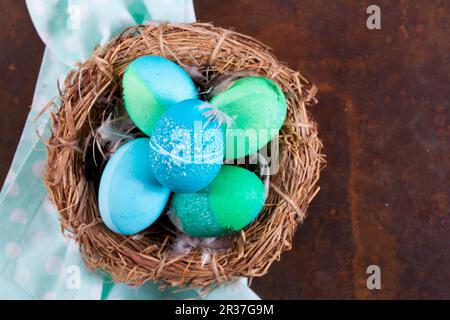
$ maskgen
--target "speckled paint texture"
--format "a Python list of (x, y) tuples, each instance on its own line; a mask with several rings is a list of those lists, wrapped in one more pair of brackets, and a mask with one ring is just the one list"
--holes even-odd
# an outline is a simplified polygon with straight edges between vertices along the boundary
[(210, 108), (207, 103), (197, 99), (183, 101), (172, 106), (160, 119), (152, 133), (150, 147), (151, 168), (157, 180), (163, 185), (175, 192), (196, 192), (206, 187), (217, 175), (222, 165), (224, 153), (223, 137), (224, 133), (217, 120), (204, 116), (205, 111)]

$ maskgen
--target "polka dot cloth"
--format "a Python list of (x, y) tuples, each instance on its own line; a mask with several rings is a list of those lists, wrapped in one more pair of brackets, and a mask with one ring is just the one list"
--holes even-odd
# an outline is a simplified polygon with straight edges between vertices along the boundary
[[(27, 0), (27, 5), (34, 24), (46, 47), (29, 115), (10, 169), (0, 194), (0, 299), (162, 299), (191, 298), (198, 295), (194, 290), (179, 292), (175, 290), (160, 291), (157, 284), (150, 284), (134, 289), (121, 284), (113, 284), (86, 269), (81, 260), (77, 244), (72, 240), (67, 239), (62, 236), (55, 208), (42, 181), (45, 164), (45, 146), (36, 131), (45, 138), (49, 135), (49, 115), (47, 111), (35, 121), (37, 115), (58, 92), (56, 84), (57, 79), (63, 80), (76, 61), (82, 61), (91, 55), (92, 50), (97, 43), (103, 44), (127, 26), (150, 20), (194, 21), (192, 0), (169, 0), (163, 5), (157, 0), (120, 0), (116, 1), (98, 0)], [(221, 297), (252, 298), (255, 294), (242, 282), (240, 291), (228, 292), (225, 287), (214, 290)]]
[(74, 66), (77, 61), (83, 61), (90, 57), (92, 51), (97, 44), (104, 44), (113, 36), (119, 33), (127, 26), (141, 24), (147, 21), (154, 20), (160, 21), (165, 20), (176, 22), (195, 22), (195, 17), (192, 0), (166, 0), (162, 2), (158, 0), (121, 0), (117, 1), (97, 0), (52, 0), (48, 1), (40, 0), (26, 0), (33, 22), (40, 36), (51, 52), (55, 54), (65, 65)]

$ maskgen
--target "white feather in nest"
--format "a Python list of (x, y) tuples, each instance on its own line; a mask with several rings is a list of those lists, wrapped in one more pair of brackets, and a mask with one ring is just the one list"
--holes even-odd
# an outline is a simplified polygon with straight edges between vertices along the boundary
[(203, 128), (206, 128), (211, 122), (216, 121), (217, 121), (217, 127), (223, 126), (221, 125), (226, 122), (227, 129), (232, 128), (234, 124), (234, 119), (229, 116), (225, 113), (221, 111), (215, 106), (214, 106), (210, 104), (205, 104), (200, 105), (199, 110), (207, 110), (202, 113), (203, 116), (207, 118), (207, 121), (204, 123)]
[(100, 150), (104, 158), (107, 159), (122, 145), (128, 141), (132, 139), (136, 138), (136, 134), (132, 133), (135, 128), (134, 124), (128, 116), (121, 116), (114, 119), (110, 114), (107, 119), (96, 129), (95, 139)]
[(262, 181), (264, 185), (265, 191), (264, 196), (265, 194), (265, 198), (267, 198), (269, 192), (270, 182), (270, 168), (269, 163), (266, 157), (261, 154), (261, 153), (257, 152), (257, 153), (250, 155), (250, 164), (256, 157), (256, 160), (259, 166), (260, 171), (259, 174)]
[(227, 250), (231, 248), (233, 244), (233, 235), (228, 235), (221, 237), (210, 237), (206, 238), (192, 237), (186, 234), (178, 232), (172, 245), (172, 253), (178, 256), (182, 256), (186, 255), (190, 253), (192, 249), (196, 248), (200, 248), (202, 251), (202, 266), (203, 266), (210, 261), (211, 255), (214, 252), (218, 252)]
[(207, 81), (207, 77), (204, 75), (202, 73), (199, 68), (200, 67), (194, 66), (183, 66), (183, 68), (189, 75), (192, 80), (193, 78), (193, 81), (200, 84), (205, 85)]
[(229, 88), (239, 79), (250, 76), (259, 76), (258, 74), (252, 71), (245, 70), (241, 70), (235, 72), (224, 74), (217, 75), (209, 84), (208, 90), (205, 92), (207, 101), (209, 101), (216, 95), (225, 91)]

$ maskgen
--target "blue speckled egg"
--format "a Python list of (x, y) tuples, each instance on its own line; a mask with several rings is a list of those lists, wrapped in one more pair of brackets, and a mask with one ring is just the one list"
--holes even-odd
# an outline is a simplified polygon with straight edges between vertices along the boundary
[(101, 176), (98, 198), (100, 215), (108, 228), (117, 233), (127, 235), (135, 234), (147, 228), (159, 217), (165, 206), (168, 200), (170, 192), (167, 188), (163, 187), (154, 177), (150, 168), (150, 160), (149, 156), (150, 148), (149, 143), (150, 139), (146, 138), (140, 138), (131, 141), (120, 147), (112, 156), (108, 162)]
[(130, 63), (125, 71), (122, 82), (123, 92), (123, 96), (125, 107), (131, 119), (141, 131), (150, 136), (153, 129), (159, 119), (171, 104), (187, 99), (197, 98), (198, 94), (197, 89), (194, 83), (187, 73), (177, 64), (169, 60), (159, 56), (141, 56)]
[(207, 103), (197, 99), (191, 99), (177, 103), (170, 107), (157, 123), (151, 137), (150, 159), (152, 172), (158, 181), (163, 185), (173, 191), (182, 193), (187, 192), (195, 192), (204, 188), (215, 178), (221, 167), (224, 155), (224, 134), (223, 130), (215, 118), (205, 116), (205, 112), (210, 111), (212, 107)]

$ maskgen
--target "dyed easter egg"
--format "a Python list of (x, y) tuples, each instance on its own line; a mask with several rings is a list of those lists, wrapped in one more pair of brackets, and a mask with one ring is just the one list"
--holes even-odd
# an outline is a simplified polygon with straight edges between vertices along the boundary
[(108, 162), (101, 176), (98, 199), (100, 215), (108, 228), (117, 233), (127, 235), (135, 234), (145, 229), (149, 226), (159, 217), (167, 202), (170, 192), (168, 189), (160, 185), (153, 175), (150, 169), (149, 148), (149, 138), (140, 138), (131, 141), (121, 146), (112, 156)]
[(177, 64), (169, 60), (159, 56), (141, 56), (130, 63), (125, 71), (122, 82), (123, 92), (123, 96), (125, 107), (131, 119), (139, 129), (149, 136), (158, 120), (171, 104), (187, 99), (195, 98), (198, 96), (196, 87), (194, 83), (187, 73)]
[(260, 149), (275, 137), (284, 123), (287, 108), (285, 96), (277, 84), (267, 78), (250, 76), (236, 80), (231, 87), (213, 97), (210, 103), (226, 114), (233, 120), (227, 129), (225, 143), (226, 150), (225, 159), (231, 159), (240, 158), (253, 153)]
[(241, 167), (231, 166), (226, 165), (222, 167), (218, 175), (208, 187), (197, 193), (175, 193), (172, 198), (170, 206), (169, 215), (170, 219), (178, 229), (194, 237), (215, 237), (238, 231), (252, 222), (257, 216), (262, 209), (265, 201), (265, 189), (263, 184), (256, 174)]
[(223, 161), (224, 146), (223, 141), (224, 133), (222, 128), (214, 118), (207, 117), (203, 114), (211, 109), (210, 105), (203, 101), (196, 99), (191, 99), (174, 104), (161, 118), (156, 125), (151, 137), (151, 150), (150, 154), (152, 171), (157, 180), (163, 185), (175, 192), (195, 192), (204, 188), (215, 178), (219, 171)]

